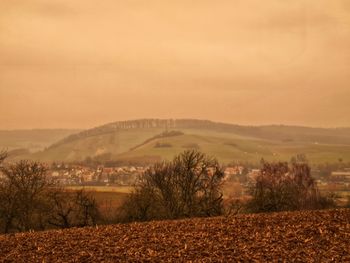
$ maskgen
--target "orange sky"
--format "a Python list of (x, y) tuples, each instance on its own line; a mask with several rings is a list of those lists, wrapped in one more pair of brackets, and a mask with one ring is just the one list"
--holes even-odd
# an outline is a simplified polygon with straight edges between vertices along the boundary
[(242, 124), (297, 124), (311, 126), (350, 126), (350, 0), (296, 0), (292, 1), (270, 0), (200, 0), (179, 0), (173, 1), (151, 0), (0, 0), (0, 129), (33, 128), (87, 128), (113, 121), (140, 118), (198, 118)]

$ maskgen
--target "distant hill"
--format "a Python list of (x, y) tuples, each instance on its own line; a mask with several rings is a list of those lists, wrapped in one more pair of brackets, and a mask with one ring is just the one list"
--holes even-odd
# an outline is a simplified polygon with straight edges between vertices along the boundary
[(0, 130), (0, 149), (6, 149), (9, 151), (14, 151), (15, 154), (20, 154), (19, 148), (22, 152), (25, 151), (33, 151), (31, 152), (42, 150), (55, 142), (64, 138), (71, 134), (76, 133), (82, 131), (75, 129), (35, 129), (31, 130)]
[(17, 158), (29, 158), (44, 161), (82, 161), (88, 159), (96, 159), (105, 161), (114, 160), (140, 162), (144, 161), (151, 162), (164, 159), (170, 159), (176, 154), (186, 149), (198, 149), (216, 157), (222, 162), (243, 161), (258, 162), (263, 158), (270, 160), (288, 160), (294, 155), (301, 153), (306, 154), (310, 161), (315, 163), (326, 162), (337, 162), (340, 158), (344, 161), (350, 161), (350, 128), (328, 129), (278, 125), (262, 126), (245, 126), (201, 120), (185, 119), (142, 119), (128, 121), (114, 122), (91, 129), (72, 134), (54, 143), (46, 149), (32, 154), (17, 155)]

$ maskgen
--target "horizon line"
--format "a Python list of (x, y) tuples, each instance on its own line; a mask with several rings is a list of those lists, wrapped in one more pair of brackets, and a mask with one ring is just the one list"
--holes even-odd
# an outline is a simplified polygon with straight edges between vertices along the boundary
[(68, 128), (69, 127), (46, 128), (22, 128), (4, 129), (0, 128), (0, 132), (22, 131), (26, 131), (61, 130), (74, 130), (81, 131), (88, 130), (107, 125), (120, 122), (126, 122), (146, 120), (189, 120), (204, 121), (208, 121), (214, 123), (221, 124), (234, 125), (244, 127), (267, 127), (271, 126), (292, 127), (304, 128), (319, 129), (350, 129), (350, 125), (348, 126), (314, 126), (310, 125), (310, 126), (302, 124), (290, 124), (280, 123), (258, 124), (243, 124), (227, 122), (211, 120), (210, 119), (188, 118), (138, 118), (134, 119), (120, 120), (115, 121), (107, 122), (103, 124), (91, 126), (86, 128), (82, 127)]

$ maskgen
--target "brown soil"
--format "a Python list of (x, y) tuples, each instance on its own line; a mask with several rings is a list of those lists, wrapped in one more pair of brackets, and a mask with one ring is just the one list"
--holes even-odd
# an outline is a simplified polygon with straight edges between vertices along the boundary
[(226, 262), (230, 261), (275, 262), (350, 262), (350, 209), (333, 210), (246, 215), (241, 215), (233, 217), (201, 218), (184, 220), (126, 224), (41, 232), (16, 234), (0, 236), (0, 262), (103, 262), (133, 261), (173, 261)]

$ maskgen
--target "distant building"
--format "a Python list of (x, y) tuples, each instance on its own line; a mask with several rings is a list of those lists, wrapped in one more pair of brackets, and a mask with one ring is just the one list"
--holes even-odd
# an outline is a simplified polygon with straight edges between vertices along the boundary
[(227, 180), (233, 179), (232, 178), (236, 175), (241, 175), (243, 173), (244, 167), (242, 166), (236, 166), (232, 167), (227, 167), (224, 171), (224, 179)]
[(254, 183), (256, 180), (256, 179), (260, 174), (260, 169), (252, 169), (248, 174), (247, 176), (249, 180), (253, 181)]
[(335, 171), (331, 173), (331, 178), (336, 180), (340, 180), (350, 182), (350, 171)]
[(51, 174), (52, 177), (59, 177), (60, 175), (61, 174), (57, 171), (53, 171)]

